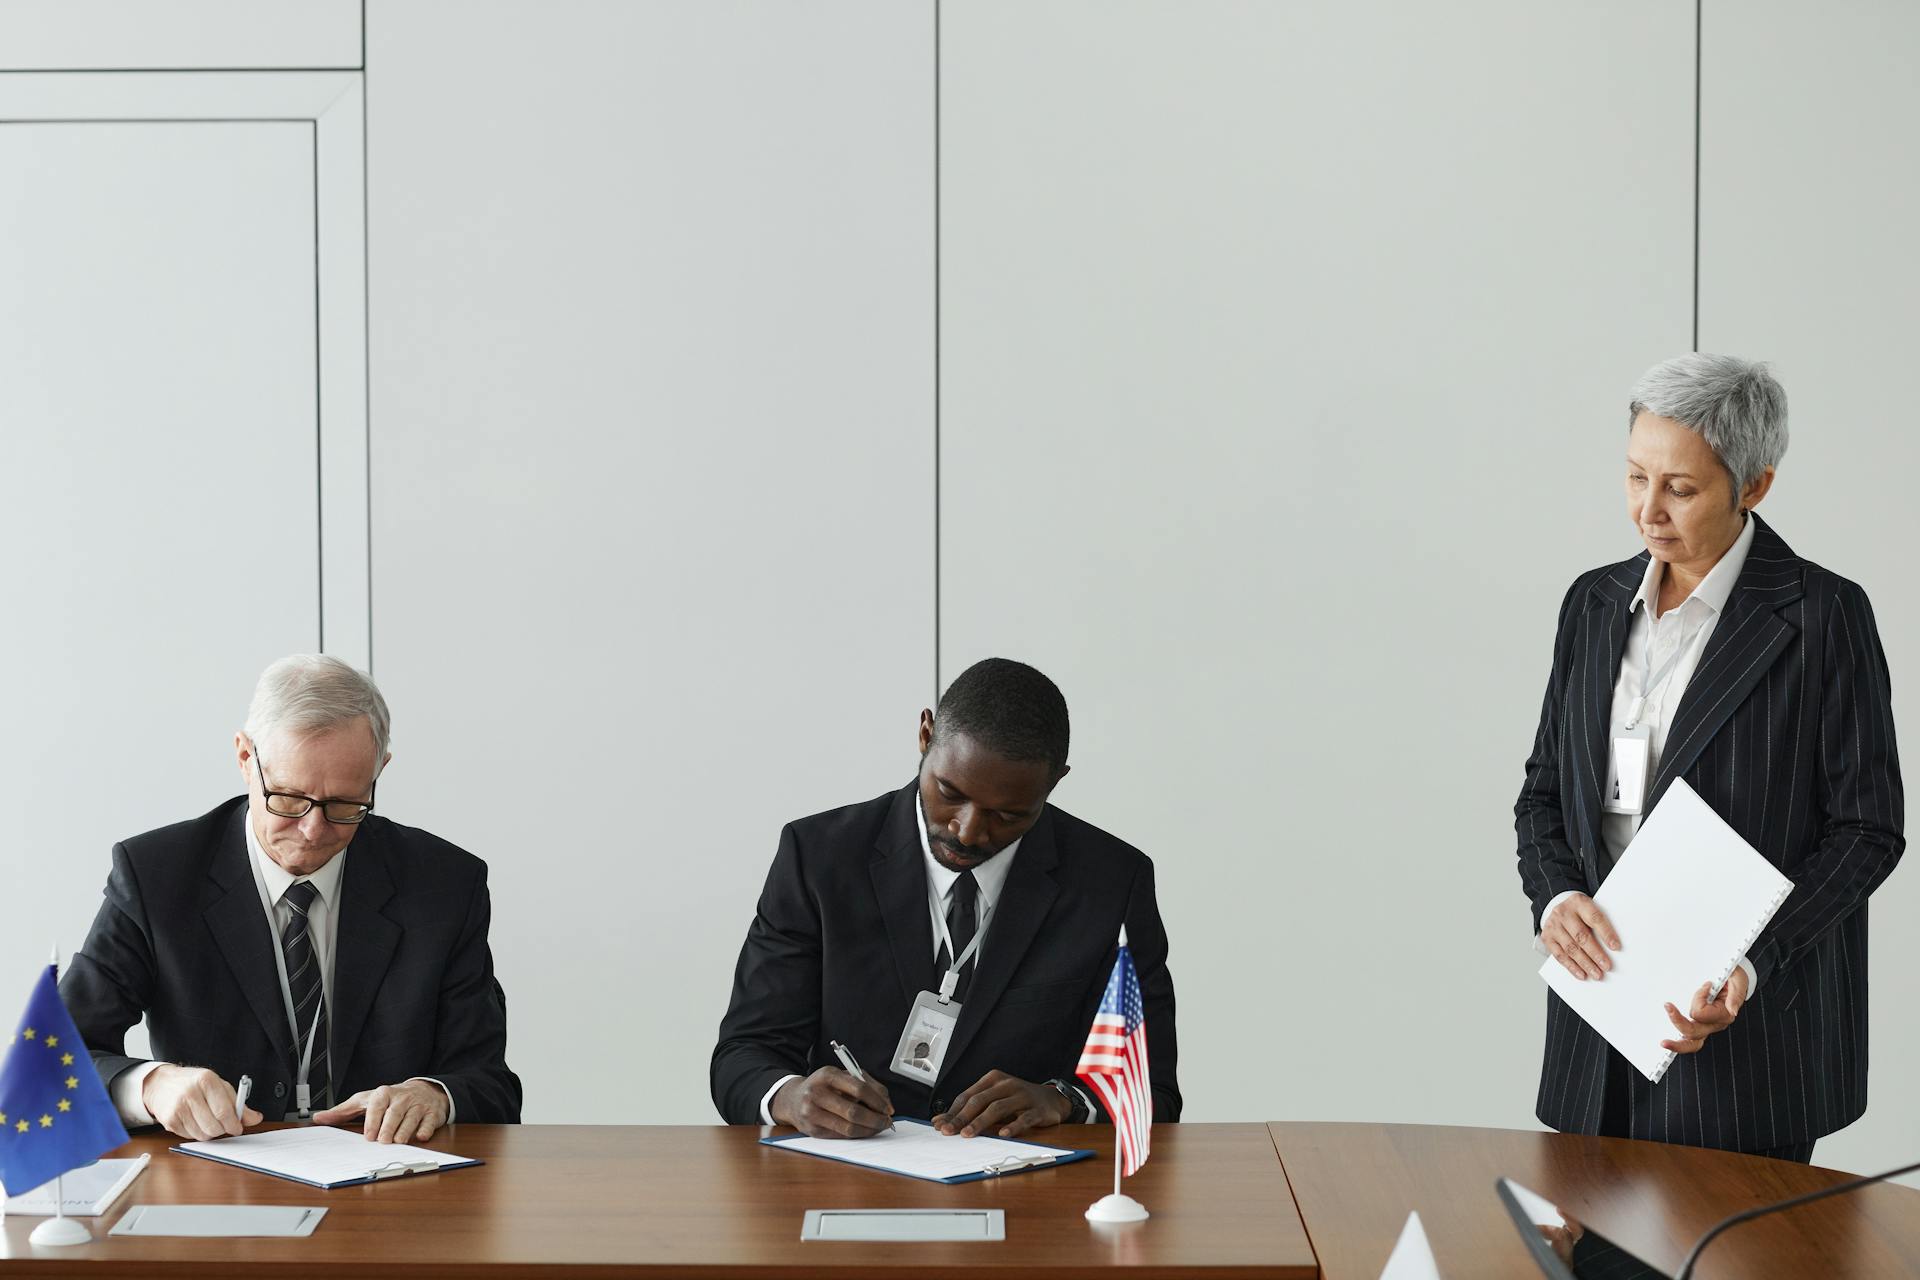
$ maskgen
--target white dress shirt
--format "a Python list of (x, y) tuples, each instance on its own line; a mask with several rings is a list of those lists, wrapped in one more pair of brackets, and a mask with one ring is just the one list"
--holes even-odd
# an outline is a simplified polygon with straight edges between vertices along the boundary
[[(341, 888), (350, 846), (309, 876), (298, 878), (270, 858), (257, 840), (250, 812), (243, 821), (250, 869), (274, 942), (272, 953), (289, 1028), (294, 1028), (294, 1005), (280, 940), (295, 911), (285, 900), (286, 891), (299, 880), (309, 881), (317, 892), (307, 912), (310, 940), (322, 980), (322, 997), (332, 1021), (335, 959)], [(157, 1123), (141, 1099), (145, 1078), (163, 1063), (149, 1061), (122, 1073), (113, 1083), (110, 1093), (123, 1122), (131, 1126)], [(305, 1046), (311, 1027), (296, 1027), (293, 1032), (296, 1054)], [(454, 1121), (454, 1104), (449, 1090), (439, 1080), (433, 1080), (448, 1097), (448, 1125)]]
[[(932, 854), (923, 807), (916, 795), (917, 829), (929, 886), (927, 898), (933, 941), (933, 957), (938, 962), (944, 946), (946, 916), (951, 906), (953, 887), (961, 874), (940, 864)], [(998, 854), (971, 870), (978, 889), (976, 909), (976, 936), (980, 939), (971, 961), (977, 974), (981, 956), (987, 944), (986, 934), (1021, 842), (1017, 839)], [(764, 1123), (773, 1124), (770, 1108), (772, 1097), (790, 1081), (801, 1078), (796, 1074), (789, 1074), (776, 1081), (763, 1097), (760, 1112)], [(1082, 1093), (1082, 1099), (1092, 1111), (1091, 1102)]]
[[(1755, 522), (1749, 518), (1734, 543), (1681, 604), (1658, 616), (1664, 563), (1651, 557), (1640, 588), (1629, 607), (1630, 621), (1614, 690), (1610, 715), (1608, 778), (1614, 775), (1613, 741), (1626, 725), (1627, 712), (1637, 698), (1646, 697), (1639, 721), (1647, 727), (1649, 735), (1645, 791), (1651, 791), (1673, 717), (1743, 569), (1755, 535)], [(1645, 815), (1602, 812), (1601, 839), (1616, 862), (1635, 837)], [(1738, 962), (1747, 975), (1749, 998), (1757, 991), (1757, 973), (1744, 954)], [(1671, 673), (1649, 690), (1643, 687), (1650, 673), (1657, 678), (1671, 661)], [(1556, 894), (1542, 914), (1542, 920), (1572, 892)]]

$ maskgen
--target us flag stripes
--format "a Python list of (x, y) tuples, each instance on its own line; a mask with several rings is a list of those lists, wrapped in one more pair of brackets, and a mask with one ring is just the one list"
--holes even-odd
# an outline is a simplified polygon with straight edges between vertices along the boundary
[(1100, 1098), (1115, 1125), (1125, 1176), (1131, 1176), (1148, 1158), (1153, 1111), (1144, 1010), (1140, 986), (1123, 927), (1116, 963), (1075, 1072)]

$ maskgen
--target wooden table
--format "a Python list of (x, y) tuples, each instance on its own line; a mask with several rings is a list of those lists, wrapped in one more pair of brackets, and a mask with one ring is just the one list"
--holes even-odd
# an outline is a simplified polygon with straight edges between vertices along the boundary
[[(1376, 1280), (1412, 1208), (1418, 1210), (1443, 1276), (1537, 1280), (1539, 1275), (1493, 1187), (1504, 1175), (1553, 1200), (1653, 1266), (1672, 1274), (1697, 1236), (1728, 1214), (1849, 1180), (1850, 1174), (1723, 1152), (1653, 1143), (1520, 1131), (1412, 1125), (1277, 1123), (1269, 1126), (1326, 1280)], [(1772, 1277), (1920, 1277), (1920, 1190), (1884, 1184), (1745, 1224), (1714, 1241), (1694, 1273), (1703, 1280)]]
[[(762, 1147), (758, 1128), (622, 1126), (454, 1126), (426, 1145), (488, 1161), (484, 1166), (326, 1192), (168, 1152), (169, 1138), (143, 1135), (112, 1155), (155, 1152), (151, 1167), (95, 1227), (96, 1243), (65, 1250), (34, 1250), (26, 1239), (37, 1219), (8, 1218), (0, 1245), (0, 1273), (25, 1275), (200, 1276), (270, 1275), (276, 1280), (394, 1274), (410, 1277), (675, 1275), (789, 1277), (810, 1275), (1068, 1277), (1119, 1266), (1137, 1277), (1312, 1277), (1319, 1274), (1266, 1127), (1258, 1123), (1156, 1126), (1151, 1160), (1127, 1188), (1154, 1213), (1149, 1223), (1097, 1228), (1082, 1218), (1087, 1205), (1111, 1189), (1113, 1129), (1101, 1125), (1072, 1130), (1071, 1141), (1100, 1151), (1091, 1161), (952, 1187), (917, 1181)], [(806, 1208), (999, 1207), (1006, 1211), (1006, 1241), (988, 1244), (890, 1245), (799, 1241)], [(174, 1202), (324, 1205), (331, 1211), (310, 1239), (202, 1240), (105, 1236), (105, 1231), (131, 1204)]]

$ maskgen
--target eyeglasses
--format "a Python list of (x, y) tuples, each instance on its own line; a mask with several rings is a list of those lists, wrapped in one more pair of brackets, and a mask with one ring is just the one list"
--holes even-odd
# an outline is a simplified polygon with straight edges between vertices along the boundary
[(343, 826), (361, 823), (373, 809), (377, 780), (369, 784), (369, 800), (365, 803), (343, 799), (319, 799), (302, 794), (271, 790), (265, 778), (257, 748), (253, 756), (260, 779), (267, 811), (273, 815), (285, 818), (300, 818), (305, 816), (318, 804), (326, 821)]

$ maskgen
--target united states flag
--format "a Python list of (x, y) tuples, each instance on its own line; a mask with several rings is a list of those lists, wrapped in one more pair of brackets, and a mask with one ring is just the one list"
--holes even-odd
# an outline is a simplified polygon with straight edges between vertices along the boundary
[(1124, 1175), (1131, 1176), (1148, 1158), (1153, 1111), (1144, 1010), (1138, 978), (1123, 929), (1117, 960), (1076, 1070), (1079, 1077), (1099, 1095), (1115, 1125), (1121, 1149)]

